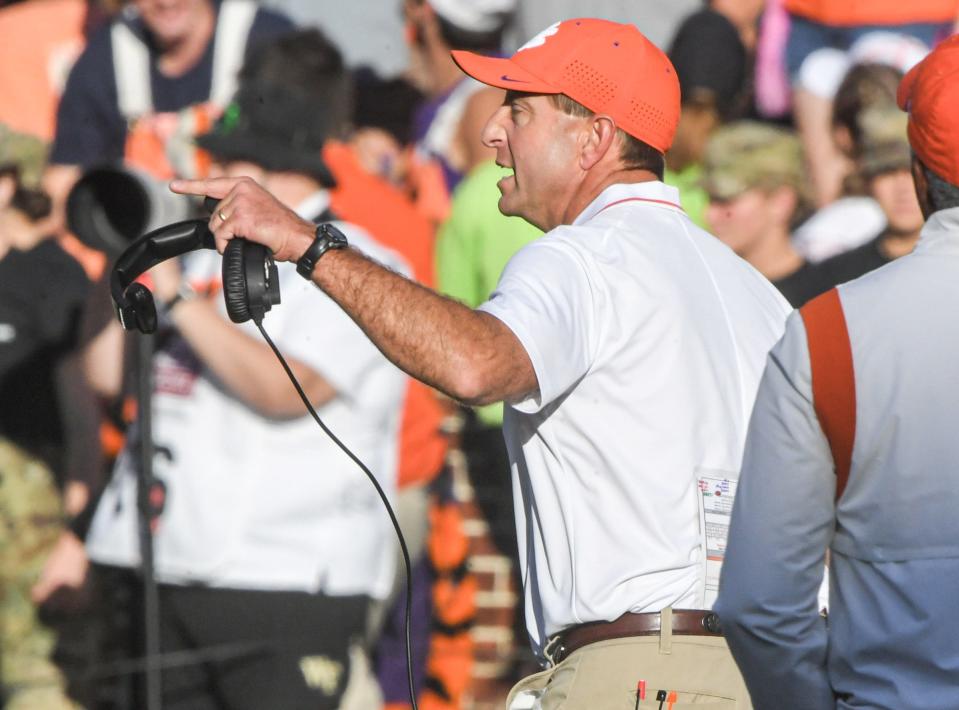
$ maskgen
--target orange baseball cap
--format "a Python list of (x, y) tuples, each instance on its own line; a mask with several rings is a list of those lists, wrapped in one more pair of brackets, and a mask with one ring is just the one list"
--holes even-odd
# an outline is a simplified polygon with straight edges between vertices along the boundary
[(672, 143), (680, 115), (680, 86), (675, 70), (667, 56), (632, 25), (597, 19), (581, 18), (556, 23), (534, 37), (509, 58), (488, 57), (465, 51), (452, 51), (452, 58), (466, 74), (485, 84), (509, 90), (541, 94), (564, 94), (594, 112), (607, 115), (625, 132), (665, 153)]
[(940, 44), (924, 59), (907, 73), (900, 84), (897, 95), (898, 106), (909, 113), (908, 138), (913, 151), (925, 165), (940, 177), (955, 185), (959, 185), (959, 35), (955, 35)]

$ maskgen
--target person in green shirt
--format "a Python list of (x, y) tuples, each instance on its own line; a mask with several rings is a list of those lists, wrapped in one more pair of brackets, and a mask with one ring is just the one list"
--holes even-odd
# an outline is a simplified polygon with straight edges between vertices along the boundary
[[(541, 231), (521, 218), (504, 216), (496, 207), (500, 194), (496, 184), (509, 171), (489, 161), (480, 164), (467, 175), (454, 192), (450, 216), (439, 230), (436, 249), (437, 277), (440, 291), (474, 308), (486, 301), (495, 288), (505, 265), (520, 248), (542, 235)], [(476, 408), (476, 416), (484, 426), (497, 428), (502, 426), (502, 403)]]

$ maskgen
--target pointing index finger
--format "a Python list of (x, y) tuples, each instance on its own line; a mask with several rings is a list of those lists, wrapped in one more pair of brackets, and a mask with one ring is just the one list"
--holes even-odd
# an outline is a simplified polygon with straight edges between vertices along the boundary
[(171, 181), (169, 186), (172, 191), (181, 194), (188, 194), (206, 196), (221, 199), (228, 194), (239, 180), (236, 178), (210, 178), (212, 179), (194, 180), (189, 180), (179, 179)]

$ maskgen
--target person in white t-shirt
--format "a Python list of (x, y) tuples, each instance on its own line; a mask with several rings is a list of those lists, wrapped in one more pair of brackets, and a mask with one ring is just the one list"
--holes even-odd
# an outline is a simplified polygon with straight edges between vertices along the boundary
[[(163, 671), (163, 708), (339, 708), (349, 681), (358, 679), (371, 599), (385, 599), (393, 584), (395, 551), (389, 517), (369, 480), (313, 421), (271, 350), (251, 322), (238, 326), (229, 321), (218, 287), (222, 260), (212, 251), (188, 253), (181, 267), (169, 260), (150, 271), (164, 323), (153, 362), (153, 411), (154, 474), (165, 487), (165, 503), (157, 519), (154, 537), (156, 577), (160, 583), (161, 653), (206, 654), (225, 645), (233, 650), (219, 658), (176, 665)], [(297, 275), (292, 264), (278, 264), (282, 303), (272, 309), (262, 324), (285, 357), (321, 418), (368, 466), (389, 495), (395, 488), (399, 418), (407, 380), (333, 301)], [(277, 197), (310, 224), (335, 220), (329, 209), (332, 178), (319, 154), (337, 108), (336, 91), (346, 92), (337, 51), (330, 46), (330, 70), (318, 98), (309, 99), (272, 85), (252, 83), (243, 87), (215, 129), (197, 140), (215, 158), (214, 175), (252, 177), (268, 185)], [(103, 566), (135, 568), (139, 563), (136, 493), (139, 437), (135, 423), (93, 519), (87, 542), (90, 557)], [(409, 274), (407, 263), (353, 225), (335, 223), (363, 252), (400, 273)]]
[(737, 708), (749, 707), (748, 694), (721, 635), (718, 617), (710, 612), (751, 408), (768, 351), (781, 333), (789, 307), (768, 281), (716, 239), (693, 224), (678, 205), (678, 192), (662, 183), (663, 155), (672, 141), (679, 115), (679, 85), (669, 60), (633, 26), (588, 18), (557, 22), (506, 60), (454, 51), (453, 58), (468, 75), (508, 90), (505, 104), (492, 115), (482, 134), (504, 168), (499, 206), (503, 214), (520, 215), (548, 233), (513, 256), (490, 300), (474, 311), (399, 277), (344, 245), (315, 240), (311, 228), (251, 180), (174, 181), (173, 190), (220, 199), (210, 223), (221, 249), (237, 234), (267, 245), (280, 261), (292, 261), (351, 315), (384, 353), (404, 370), (466, 404), (506, 401), (504, 428), (511, 460), (528, 629), (535, 649), (550, 667), (514, 687), (509, 701), (515, 707), (569, 708), (630, 707), (641, 701), (684, 702), (732, 698)]

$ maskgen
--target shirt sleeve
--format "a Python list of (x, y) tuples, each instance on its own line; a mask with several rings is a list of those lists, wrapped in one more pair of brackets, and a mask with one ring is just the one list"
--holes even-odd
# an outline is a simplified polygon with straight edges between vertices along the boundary
[(510, 260), (492, 296), (478, 308), (498, 318), (516, 335), (531, 360), (539, 384), (538, 392), (526, 400), (509, 403), (517, 410), (526, 413), (536, 413), (562, 395), (586, 374), (595, 358), (597, 326), (593, 308), (594, 299), (587, 268), (582, 256), (570, 245), (559, 239), (562, 228), (548, 237), (527, 245)]
[(743, 465), (734, 506), (716, 610), (722, 621), (724, 633), (756, 707), (799, 708), (832, 708), (835, 703), (826, 672), (827, 634), (825, 621), (818, 612), (817, 592), (824, 573), (825, 555), (834, 527), (835, 478), (831, 453), (813, 408), (810, 367), (806, 335), (799, 314), (790, 315), (785, 334), (769, 356), (749, 426)]

